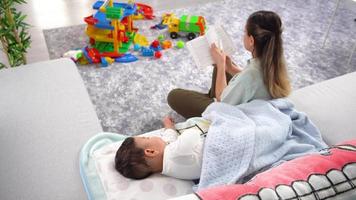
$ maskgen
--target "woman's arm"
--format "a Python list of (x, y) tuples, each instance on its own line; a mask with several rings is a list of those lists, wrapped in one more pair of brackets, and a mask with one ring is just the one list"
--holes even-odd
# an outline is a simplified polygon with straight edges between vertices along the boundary
[(239, 73), (244, 69), (234, 63), (229, 56), (226, 56), (226, 72), (233, 76), (238, 73)]
[(217, 71), (216, 79), (215, 92), (216, 99), (219, 101), (221, 100), (221, 95), (223, 91), (227, 85), (226, 78), (225, 69), (226, 71), (226, 56), (223, 52), (222, 50), (221, 50), (213, 43), (210, 50), (212, 57), (215, 63), (216, 63)]

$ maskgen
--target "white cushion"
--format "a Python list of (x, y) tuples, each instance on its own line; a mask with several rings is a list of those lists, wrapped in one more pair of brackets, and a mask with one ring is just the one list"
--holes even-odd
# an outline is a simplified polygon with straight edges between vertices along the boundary
[(85, 199), (86, 195), (83, 189), (79, 174), (78, 159), (78, 154), (82, 145), (93, 135), (102, 131), (101, 127), (90, 99), (76, 66), (70, 59), (58, 59), (0, 71), (0, 163), (0, 175), (1, 179), (0, 194), (0, 199), (34, 199), (38, 200), (74, 199)]
[(296, 90), (291, 94), (290, 98), (298, 110), (307, 113), (308, 115), (320, 130), (324, 140), (330, 145), (333, 145), (347, 140), (356, 138), (356, 122), (355, 118), (356, 114), (356, 72), (354, 72), (310, 86)]

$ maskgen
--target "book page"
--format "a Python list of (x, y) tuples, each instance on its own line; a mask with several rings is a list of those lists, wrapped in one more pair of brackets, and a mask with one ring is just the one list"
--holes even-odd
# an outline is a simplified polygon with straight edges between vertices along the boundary
[(186, 43), (188, 49), (193, 57), (193, 58), (195, 62), (198, 67), (206, 67), (211, 65), (215, 63), (214, 62), (212, 57), (210, 53), (210, 47), (212, 43), (214, 43), (228, 55), (231, 56), (236, 50), (233, 44), (233, 42), (231, 38), (226, 32), (221, 25), (215, 25), (214, 26), (210, 26), (205, 35), (204, 36), (200, 36)]
[(210, 52), (210, 46), (205, 36), (200, 36), (191, 41), (187, 42), (187, 47), (191, 54), (195, 62), (198, 67), (206, 67), (213, 64), (214, 62), (212, 59)]
[(220, 25), (215, 25), (210, 27), (206, 34), (207, 39), (210, 46), (213, 42), (214, 43), (228, 55), (231, 56), (236, 50), (233, 44), (233, 42), (231, 38), (227, 33), (224, 28)]

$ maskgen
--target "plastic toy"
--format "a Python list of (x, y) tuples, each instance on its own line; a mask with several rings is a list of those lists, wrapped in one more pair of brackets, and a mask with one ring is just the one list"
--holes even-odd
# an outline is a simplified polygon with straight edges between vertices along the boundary
[[(134, 0), (128, 0), (128, 3), (117, 3), (112, 0), (106, 0), (104, 1), (98, 1), (94, 3), (93, 8), (98, 11), (94, 14), (85, 18), (84, 20), (87, 24), (86, 33), (89, 37), (90, 43), (94, 48), (86, 48), (84, 53), (86, 60), (90, 63), (95, 63), (104, 62), (103, 65), (109, 64), (107, 57), (117, 60), (120, 62), (131, 62), (138, 59), (130, 54), (126, 54), (130, 49), (132, 42), (140, 46), (136, 47), (137, 51), (142, 46), (148, 46), (149, 43), (146, 37), (137, 33), (138, 29), (134, 27), (133, 23), (134, 19), (153, 19), (153, 9), (147, 5), (138, 3), (134, 3)], [(83, 59), (80, 62), (85, 63)], [(105, 60), (101, 59), (105, 56)]]
[(160, 51), (157, 51), (154, 53), (154, 57), (158, 59), (161, 58), (162, 54)]
[(159, 45), (159, 41), (158, 40), (154, 40), (151, 44), (151, 45), (153, 48), (157, 48)]
[(181, 32), (188, 33), (185, 35), (189, 41), (193, 39), (198, 35), (204, 35), (206, 27), (205, 18), (201, 16), (192, 16), (184, 15), (179, 18), (176, 17), (172, 14), (167, 14), (166, 18), (165, 18), (163, 23), (167, 25), (168, 25), (168, 30), (172, 39), (175, 39), (179, 37)]
[(116, 61), (115, 60), (115, 59), (109, 57), (105, 57), (106, 62), (109, 62), (107, 63), (111, 64)]
[(156, 29), (161, 30), (167, 28), (167, 25), (162, 24), (162, 22), (159, 23), (154, 25), (149, 28), (152, 29)]
[(148, 46), (149, 44), (149, 43), (146, 37), (137, 33), (136, 33), (134, 37), (134, 43), (137, 44), (141, 45), (142, 46)]
[(72, 59), (75, 62), (83, 56), (83, 54), (82, 50), (71, 50), (63, 54), (63, 57)]
[(141, 47), (139, 44), (135, 44), (134, 47), (134, 51), (139, 51)]
[(123, 63), (127, 63), (137, 61), (138, 59), (137, 57), (129, 53), (127, 53), (120, 57), (115, 59), (115, 62)]
[(172, 42), (170, 40), (166, 40), (162, 42), (161, 41), (161, 45), (163, 49), (168, 49), (172, 47)]
[(154, 18), (153, 11), (152, 7), (145, 4), (140, 3), (136, 3), (137, 7), (137, 10), (133, 18), (136, 20), (139, 19), (152, 19)]
[(179, 49), (184, 48), (185, 44), (182, 40), (180, 40), (176, 43), (176, 47)]
[(101, 59), (100, 58), (100, 53), (97, 49), (93, 48), (90, 48), (87, 47), (83, 48), (83, 54), (90, 64), (91, 63), (100, 63)]
[(165, 36), (162, 34), (160, 34), (157, 39), (161, 42), (165, 39)]
[(107, 67), (108, 65), (108, 63), (106, 59), (104, 58), (106, 57), (101, 57), (101, 66), (103, 67)]
[(84, 65), (89, 64), (88, 60), (84, 57), (86, 56), (82, 56), (82, 57), (77, 60), (77, 61), (80, 65)]
[(161, 51), (162, 49), (163, 48), (159, 45), (156, 47), (155, 47), (151, 45), (149, 48), (150, 49), (152, 49), (154, 51)]
[(133, 21), (132, 16), (135, 12), (136, 8), (135, 4), (115, 3), (111, 0), (104, 1), (97, 1), (93, 6), (94, 9), (98, 10), (95, 14), (85, 18), (84, 22), (85, 21), (88, 25), (86, 29), (86, 32), (90, 39), (90, 43), (94, 44), (98, 42), (104, 42), (113, 44), (113, 51), (118, 53), (118, 49), (122, 47), (124, 42), (127, 43), (128, 39), (127, 32), (131, 33), (138, 30), (133, 27)]
[(146, 47), (141, 47), (141, 55), (147, 57), (152, 57), (154, 54), (154, 50)]

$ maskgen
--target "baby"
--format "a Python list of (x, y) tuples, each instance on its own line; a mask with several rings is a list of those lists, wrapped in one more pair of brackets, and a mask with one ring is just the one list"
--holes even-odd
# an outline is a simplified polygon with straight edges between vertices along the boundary
[(159, 173), (180, 179), (194, 180), (200, 177), (204, 139), (201, 135), (201, 131), (192, 128), (185, 131), (180, 135), (174, 128), (174, 123), (170, 117), (164, 117), (163, 122), (165, 129), (162, 137), (148, 137), (138, 136), (126, 138), (118, 150), (115, 157), (115, 167), (117, 171), (127, 178), (138, 179), (142, 179), (147, 177), (154, 173)]

